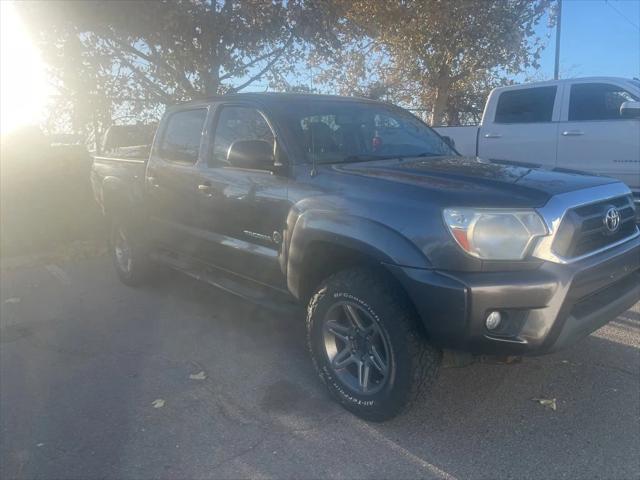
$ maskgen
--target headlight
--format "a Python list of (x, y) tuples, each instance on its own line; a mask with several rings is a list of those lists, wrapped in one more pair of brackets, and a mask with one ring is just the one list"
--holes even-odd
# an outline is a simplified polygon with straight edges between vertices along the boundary
[(443, 215), (445, 223), (456, 241), (464, 251), (477, 258), (492, 260), (520, 260), (526, 256), (534, 239), (547, 234), (547, 230), (540, 216), (534, 210), (479, 209), (467, 208), (453, 208), (444, 210)]

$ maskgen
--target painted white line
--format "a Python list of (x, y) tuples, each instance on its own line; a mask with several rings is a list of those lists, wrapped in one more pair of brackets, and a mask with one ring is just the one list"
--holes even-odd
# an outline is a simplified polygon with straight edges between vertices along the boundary
[(45, 265), (45, 269), (58, 280), (67, 285), (71, 285), (71, 279), (64, 270), (56, 265), (50, 264), (49, 265)]
[(385, 445), (393, 451), (399, 454), (413, 463), (418, 465), (438, 478), (444, 480), (457, 480), (457, 478), (434, 465), (426, 461), (408, 450), (382, 434), (374, 428), (363, 422), (356, 420), (356, 421), (362, 429), (366, 431), (373, 437)]

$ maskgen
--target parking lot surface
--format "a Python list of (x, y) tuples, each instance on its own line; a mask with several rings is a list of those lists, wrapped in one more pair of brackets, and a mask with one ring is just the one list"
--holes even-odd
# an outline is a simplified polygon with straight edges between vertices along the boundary
[(151, 285), (133, 289), (118, 283), (107, 257), (5, 269), (0, 276), (0, 475), (4, 478), (450, 478), (577, 478), (631, 479), (640, 477), (640, 304), (567, 351), (509, 366), (480, 364), (442, 370), (438, 384), (426, 402), (401, 417), (379, 425), (358, 420), (331, 401), (316, 376), (306, 353), (303, 314), (271, 311), (177, 274), (161, 276)]

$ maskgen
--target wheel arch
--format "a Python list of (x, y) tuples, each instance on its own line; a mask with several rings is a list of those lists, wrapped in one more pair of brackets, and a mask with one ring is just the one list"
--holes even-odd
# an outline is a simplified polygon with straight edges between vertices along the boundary
[(397, 232), (384, 225), (364, 218), (317, 211), (308, 211), (298, 217), (290, 237), (287, 260), (287, 285), (292, 294), (303, 304), (307, 302), (319, 284), (330, 275), (338, 271), (357, 266), (366, 266), (384, 272), (404, 291), (386, 265), (410, 265), (419, 268), (428, 268), (430, 264), (426, 257), (414, 244)]
[(131, 215), (135, 210), (135, 203), (134, 194), (123, 181), (116, 177), (111, 176), (104, 179), (102, 185), (102, 206), (103, 214), (108, 218), (112, 218), (117, 215)]

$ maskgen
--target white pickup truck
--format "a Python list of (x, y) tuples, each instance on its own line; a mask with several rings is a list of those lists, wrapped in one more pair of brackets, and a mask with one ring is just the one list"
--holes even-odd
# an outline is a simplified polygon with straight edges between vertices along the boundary
[(480, 126), (456, 126), (435, 128), (438, 133), (452, 139), (458, 152), (467, 156), (476, 156), (493, 160), (535, 164), (550, 168), (576, 170), (617, 178), (625, 182), (635, 194), (636, 202), (640, 202), (640, 80), (610, 77), (592, 77), (542, 82), (497, 88), (489, 94)]

